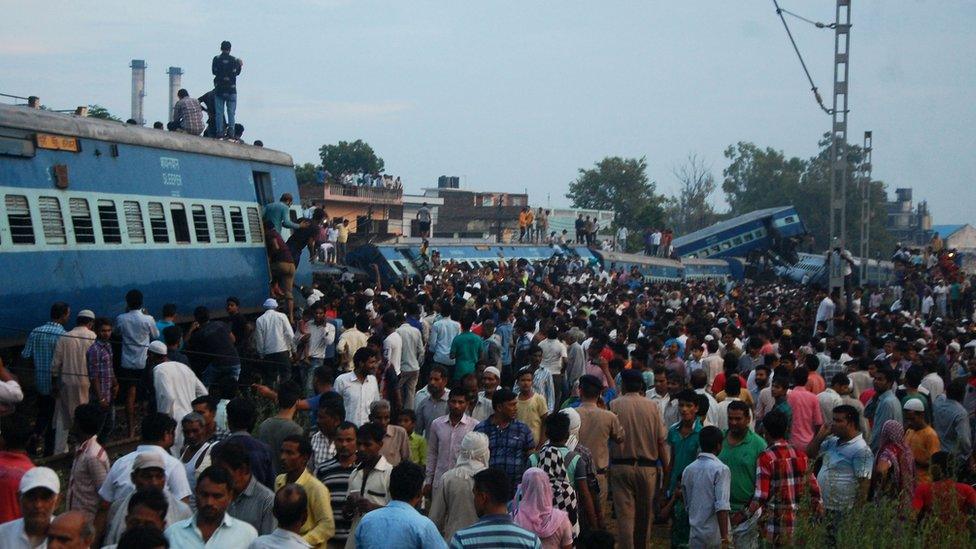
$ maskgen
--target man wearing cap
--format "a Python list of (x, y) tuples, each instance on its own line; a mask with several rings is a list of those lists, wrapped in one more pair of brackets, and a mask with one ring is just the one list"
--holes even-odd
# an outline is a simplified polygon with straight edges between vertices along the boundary
[(268, 297), (263, 304), (265, 311), (255, 322), (255, 328), (254, 337), (255, 349), (262, 359), (260, 368), (265, 385), (276, 386), (280, 380), (291, 379), (291, 363), (290, 356), (295, 350), (295, 336), (287, 315), (277, 311), (278, 305), (277, 300)]
[(165, 414), (174, 419), (177, 423), (172, 451), (174, 456), (178, 456), (183, 444), (182, 420), (185, 415), (193, 411), (191, 402), (198, 397), (208, 395), (207, 389), (192, 370), (186, 365), (179, 362), (166, 360), (167, 349), (165, 344), (159, 341), (154, 341), (149, 344), (147, 366), (152, 368), (152, 377), (157, 411)]
[(0, 547), (7, 549), (32, 549), (45, 546), (46, 539), (54, 511), (59, 502), (60, 484), (58, 476), (52, 469), (45, 467), (36, 467), (23, 474), (19, 486), (20, 503), (23, 517), (0, 525)]
[(165, 486), (167, 478), (165, 457), (153, 452), (144, 452), (136, 456), (132, 464), (130, 478), (135, 490), (129, 493), (124, 497), (114, 501), (108, 511), (107, 518), (107, 530), (103, 545), (109, 545), (117, 543), (119, 538), (126, 528), (126, 518), (129, 511), (129, 503), (135, 494), (153, 490), (162, 492), (166, 499), (168, 506), (165, 518), (166, 524), (171, 524), (184, 519), (192, 515), (192, 511), (188, 505), (175, 497)]
[(86, 354), (96, 337), (92, 327), (95, 316), (91, 310), (84, 309), (78, 313), (75, 327), (57, 341), (51, 365), (56, 396), (55, 419), (56, 434), (54, 451), (58, 454), (67, 452), (67, 435), (71, 425), (75, 408), (89, 401), (89, 383)]

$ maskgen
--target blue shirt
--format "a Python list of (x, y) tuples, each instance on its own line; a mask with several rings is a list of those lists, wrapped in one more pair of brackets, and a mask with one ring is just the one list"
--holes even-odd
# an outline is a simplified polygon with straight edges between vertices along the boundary
[(432, 325), (429, 346), (430, 351), (433, 353), (433, 360), (438, 363), (446, 365), (454, 365), (454, 360), (450, 358), (451, 345), (454, 339), (460, 332), (460, 324), (449, 318), (443, 318)]
[(356, 548), (411, 549), (445, 548), (446, 544), (433, 522), (419, 513), (415, 508), (405, 502), (393, 500), (384, 507), (371, 511), (364, 515), (355, 532)]
[(517, 420), (511, 421), (506, 427), (502, 428), (493, 423), (493, 417), (490, 417), (477, 425), (474, 430), (485, 434), (489, 438), (490, 459), (489, 466), (499, 468), (507, 474), (514, 487), (521, 479), (526, 466), (526, 462), (528, 455), (535, 447), (534, 437), (530, 428), (524, 423)]
[(196, 514), (187, 519), (175, 523), (166, 528), (165, 535), (171, 547), (183, 549), (192, 549), (209, 547), (216, 548), (244, 548), (249, 546), (258, 536), (254, 527), (243, 521), (236, 519), (225, 513), (222, 524), (214, 531), (209, 540), (205, 543), (199, 530), (196, 525)]
[(834, 511), (846, 511), (851, 509), (856, 501), (858, 481), (871, 478), (874, 465), (874, 456), (862, 435), (858, 434), (849, 441), (841, 442), (837, 436), (831, 436), (825, 439), (821, 445), (820, 450), (822, 465), (817, 477), (818, 483), (821, 489), (823, 504), (826, 509)]
[(61, 336), (66, 333), (64, 327), (58, 323), (51, 321), (33, 329), (30, 333), (26, 344), (20, 355), (24, 358), (31, 358), (34, 362), (37, 391), (42, 395), (50, 395), (52, 390), (52, 381), (51, 376), (53, 355), (57, 344)]
[(721, 536), (717, 511), (730, 511), (730, 497), (731, 475), (730, 469), (713, 454), (702, 452), (684, 471), (681, 477), (684, 499), (691, 530), (689, 547), (707, 547), (721, 545)]
[(276, 231), (280, 234), (283, 226), (292, 229), (296, 229), (300, 226), (290, 220), (289, 211), (289, 206), (279, 201), (268, 204), (264, 206), (263, 217), (264, 221), (268, 221), (272, 223)]
[(542, 545), (537, 535), (516, 525), (508, 515), (487, 515), (480, 518), (474, 525), (456, 532), (451, 542), (450, 549), (541, 549)]
[(513, 331), (513, 327), (511, 323), (506, 321), (497, 325), (494, 332), (499, 335), (501, 340), (501, 361), (503, 366), (509, 366), (512, 362), (511, 346)]

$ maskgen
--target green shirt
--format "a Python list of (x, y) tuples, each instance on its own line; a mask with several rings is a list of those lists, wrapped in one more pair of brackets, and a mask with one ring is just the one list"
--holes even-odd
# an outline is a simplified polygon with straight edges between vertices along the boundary
[(792, 409), (785, 398), (784, 398), (782, 402), (777, 403), (774, 407), (772, 411), (777, 411), (784, 414), (787, 419), (787, 427), (786, 431), (788, 434), (791, 433), (793, 416)]
[(419, 465), (426, 465), (427, 443), (426, 438), (415, 432), (410, 435), (409, 442), (411, 461)]
[(680, 431), (681, 425), (680, 421), (671, 427), (668, 432), (667, 441), (671, 448), (672, 455), (671, 462), (671, 472), (668, 491), (669, 495), (674, 493), (684, 469), (696, 459), (699, 451), (699, 433), (702, 428), (701, 421), (696, 418), (692, 432), (682, 438)]
[(453, 339), (451, 346), (450, 353), (454, 358), (455, 362), (454, 366), (453, 380), (458, 380), (464, 376), (475, 371), (475, 366), (480, 358), (483, 347), (483, 340), (477, 335), (470, 332), (462, 332)]
[(731, 511), (736, 512), (742, 510), (752, 498), (755, 491), (756, 468), (758, 456), (768, 447), (765, 440), (750, 429), (744, 439), (738, 444), (734, 445), (730, 442), (727, 433), (723, 442), (722, 449), (718, 457), (731, 470), (730, 502)]

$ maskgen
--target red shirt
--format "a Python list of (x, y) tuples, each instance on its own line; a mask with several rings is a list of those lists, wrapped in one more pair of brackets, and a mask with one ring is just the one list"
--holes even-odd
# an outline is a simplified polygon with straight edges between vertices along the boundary
[(26, 454), (2, 451), (0, 455), (0, 524), (21, 518), (21, 512), (18, 494), (19, 486), (21, 479), (27, 470), (32, 469), (34, 465)]
[[(957, 483), (951, 480), (943, 480), (936, 482), (927, 482), (919, 484), (915, 490), (911, 506), (917, 511), (924, 510), (932, 511), (934, 506), (937, 515), (945, 522), (951, 522), (952, 514), (959, 511), (958, 519), (963, 519), (976, 508), (976, 491), (971, 486), (961, 483)], [(952, 504), (946, 505), (945, 502), (950, 501), (950, 492), (953, 484), (955, 488), (955, 508)]]
[[(712, 393), (714, 396), (721, 392), (725, 390), (725, 379), (726, 377), (725, 372), (719, 372), (716, 376), (711, 387)], [(739, 375), (740, 383), (740, 388), (746, 391), (747, 387), (747, 380), (743, 376)]]

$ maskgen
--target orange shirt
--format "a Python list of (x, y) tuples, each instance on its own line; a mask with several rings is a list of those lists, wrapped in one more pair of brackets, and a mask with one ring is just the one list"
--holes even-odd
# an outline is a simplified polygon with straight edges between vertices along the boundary
[(905, 435), (905, 442), (912, 451), (916, 464), (916, 471), (918, 483), (931, 482), (931, 477), (928, 469), (931, 456), (936, 452), (940, 450), (940, 442), (937, 434), (931, 426), (927, 426), (919, 431), (908, 429)]

